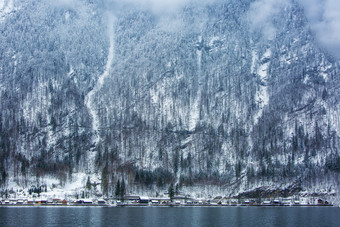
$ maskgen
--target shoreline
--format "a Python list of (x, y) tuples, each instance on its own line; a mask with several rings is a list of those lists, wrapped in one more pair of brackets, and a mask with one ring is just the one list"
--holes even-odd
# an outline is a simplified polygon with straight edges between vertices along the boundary
[(187, 205), (186, 204), (180, 205), (151, 205), (145, 204), (147, 205), (138, 204), (134, 205), (130, 204), (119, 205), (103, 204), (90, 204), (86, 205), (78, 204), (69, 204), (65, 205), (61, 204), (46, 204), (42, 205), (28, 204), (2, 204), (1, 203), (0, 208), (9, 207), (19, 208), (22, 207), (29, 207), (33, 208), (38, 207), (65, 207), (63, 208), (70, 207), (118, 207), (151, 207), (271, 207), (275, 208), (282, 207), (332, 207), (336, 208), (338, 207), (331, 204), (329, 205), (319, 205), (315, 204), (315, 205), (311, 204), (301, 205), (208, 205), (210, 204), (202, 205), (203, 204), (197, 205), (191, 205), (193, 204)]

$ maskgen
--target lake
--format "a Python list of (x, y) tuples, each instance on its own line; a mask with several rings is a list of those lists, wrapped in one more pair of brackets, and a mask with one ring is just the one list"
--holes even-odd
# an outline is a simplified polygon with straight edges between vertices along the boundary
[(17, 207), (0, 207), (0, 226), (163, 226), (263, 226), (340, 226), (340, 208), (330, 207), (118, 207)]

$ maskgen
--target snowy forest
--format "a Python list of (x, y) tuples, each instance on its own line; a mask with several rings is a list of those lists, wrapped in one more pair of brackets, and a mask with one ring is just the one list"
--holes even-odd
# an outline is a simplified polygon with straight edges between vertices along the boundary
[(43, 184), (46, 179), (56, 179), (62, 187), (80, 180), (82, 187), (90, 189), (93, 185), (105, 195), (114, 195), (117, 183), (124, 182), (124, 187), (130, 193), (149, 190), (164, 191), (172, 184), (187, 192), (197, 187), (209, 186), (233, 195), (262, 188), (285, 191), (303, 190), (309, 193), (337, 193), (340, 185), (340, 61), (319, 44), (298, 1), (288, 0), (276, 7), (280, 9), (266, 18), (259, 18), (255, 0), (216, 0), (209, 3), (197, 3), (190, 1), (169, 11), (137, 5), (132, 1), (89, 0), (59, 1), (39, 0), (3, 0), (0, 5), (0, 185), (3, 190), (16, 186), (26, 188)]

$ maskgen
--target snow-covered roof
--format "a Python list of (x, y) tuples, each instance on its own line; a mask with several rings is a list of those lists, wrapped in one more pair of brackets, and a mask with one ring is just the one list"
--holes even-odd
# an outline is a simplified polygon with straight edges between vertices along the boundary
[(152, 200), (159, 200), (157, 201), (164, 200), (170, 200), (170, 198), (152, 198)]
[(149, 200), (149, 197), (143, 196), (142, 197), (141, 195), (140, 200)]

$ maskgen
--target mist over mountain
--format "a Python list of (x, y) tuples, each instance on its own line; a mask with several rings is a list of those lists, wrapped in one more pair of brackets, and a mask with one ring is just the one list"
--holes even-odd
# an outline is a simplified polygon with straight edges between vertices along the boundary
[(96, 186), (87, 188), (109, 196), (113, 194), (118, 180), (125, 179), (128, 193), (166, 190), (170, 183), (178, 184), (181, 191), (190, 192), (197, 190), (228, 195), (236, 195), (262, 188), (279, 191), (287, 196), (296, 192), (339, 194), (340, 155), (339, 151), (340, 115), (340, 87), (338, 51), (340, 40), (334, 25), (339, 20), (328, 10), (322, 12), (335, 22), (319, 21), (330, 26), (328, 31), (319, 30), (311, 5), (308, 9), (304, 1), (241, 0), (187, 1), (81, 0), (68, 1), (4, 0), (0, 2), (0, 173), (0, 183), (3, 190), (13, 187), (27, 188), (52, 182), (66, 188), (78, 181), (74, 189), (85, 188), (87, 181)]

